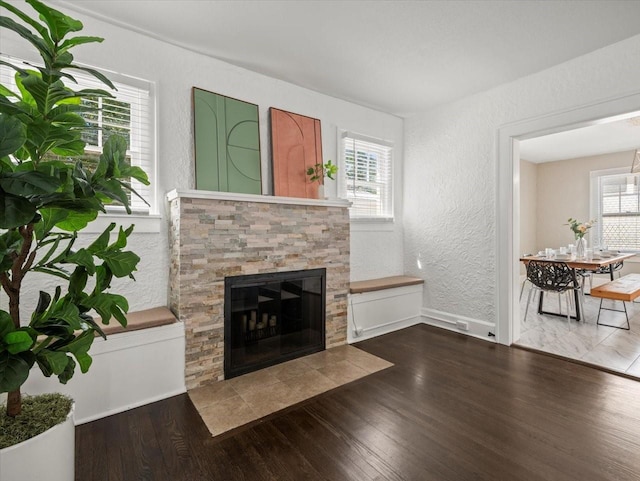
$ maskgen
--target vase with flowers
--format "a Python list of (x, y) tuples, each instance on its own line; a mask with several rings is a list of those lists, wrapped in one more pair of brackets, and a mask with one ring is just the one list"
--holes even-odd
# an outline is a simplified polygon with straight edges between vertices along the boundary
[(568, 225), (573, 232), (575, 237), (576, 243), (576, 258), (584, 258), (586, 252), (587, 246), (587, 242), (584, 236), (593, 225), (597, 221), (593, 220), (584, 223), (572, 218), (568, 218)]

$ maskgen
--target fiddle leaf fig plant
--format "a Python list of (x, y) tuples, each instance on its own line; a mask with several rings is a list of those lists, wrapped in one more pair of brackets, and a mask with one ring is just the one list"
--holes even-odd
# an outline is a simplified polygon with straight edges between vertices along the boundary
[[(98, 79), (110, 89), (115, 87), (102, 73), (75, 63), (71, 50), (82, 44), (102, 42), (103, 38), (74, 35), (83, 29), (82, 23), (36, 0), (25, 0), (39, 16), (33, 18), (7, 2), (0, 1), (0, 28), (14, 32), (33, 46), (43, 61), (39, 66), (24, 64), (0, 58), (0, 64), (15, 71), (15, 87), (0, 84), (0, 284), (8, 299), (8, 311), (3, 300), (0, 312), (0, 392), (7, 392), (7, 416), (17, 416), (21, 410), (21, 389), (35, 364), (45, 376), (57, 376), (61, 383), (66, 383), (73, 375), (77, 366), (84, 374), (92, 363), (89, 351), (96, 333), (105, 336), (92, 314), (96, 313), (106, 325), (113, 318), (126, 327), (127, 298), (110, 291), (112, 278), (132, 278), (141, 258), (125, 248), (134, 226), (125, 229), (112, 224), (92, 242), (83, 247), (77, 247), (78, 234), (110, 203), (122, 204), (130, 214), (130, 195), (137, 195), (131, 185), (132, 178), (148, 186), (149, 182), (144, 170), (130, 164), (127, 158), (127, 141), (115, 135), (109, 137), (96, 165), (89, 169), (80, 159), (85, 149), (83, 134), (88, 126), (82, 114), (94, 110), (86, 100), (113, 97), (109, 91), (98, 89), (74, 89), (77, 83), (74, 74), (80, 70)], [(50, 292), (41, 292), (26, 305), (36, 306), (32, 313), (25, 312), (23, 289), (35, 272), (56, 277), (57, 286)]]

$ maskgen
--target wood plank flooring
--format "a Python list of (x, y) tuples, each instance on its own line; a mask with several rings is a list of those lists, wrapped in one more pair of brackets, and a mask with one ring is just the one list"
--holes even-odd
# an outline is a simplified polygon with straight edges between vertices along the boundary
[(424, 325), (420, 325), (357, 344), (359, 348), (392, 362), (396, 365), (216, 438), (211, 437), (186, 394), (76, 427), (76, 481), (87, 481), (310, 480), (414, 480), (418, 481), (515, 480), (539, 481), (600, 480), (640, 480), (640, 382), (540, 354), (489, 343)]

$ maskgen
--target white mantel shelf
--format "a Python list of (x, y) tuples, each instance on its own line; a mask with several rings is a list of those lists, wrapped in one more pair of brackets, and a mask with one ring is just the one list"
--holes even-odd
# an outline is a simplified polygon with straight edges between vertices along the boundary
[(351, 206), (351, 202), (344, 199), (315, 199), (260, 195), (224, 192), (197, 190), (175, 189), (167, 193), (167, 198), (169, 202), (179, 198), (202, 199), (242, 202), (254, 202), (278, 204), (303, 205), (313, 206), (336, 207), (347, 208)]

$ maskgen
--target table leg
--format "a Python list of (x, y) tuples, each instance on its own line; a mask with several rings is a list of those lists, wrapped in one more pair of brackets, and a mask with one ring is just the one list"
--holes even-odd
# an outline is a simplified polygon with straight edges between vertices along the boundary
[[(574, 289), (574, 299), (575, 303), (576, 315), (574, 316), (569, 316), (579, 322), (581, 319), (580, 301), (579, 297), (581, 294), (578, 289)], [(554, 315), (556, 316), (567, 317), (561, 313), (548, 312), (543, 310), (543, 303), (544, 291), (540, 290), (539, 296), (538, 313), (545, 315)], [(577, 277), (575, 269), (573, 269), (573, 273), (574, 285), (577, 286)]]
[(614, 279), (614, 263), (611, 263), (609, 267), (610, 267), (610, 278), (612, 282)]

